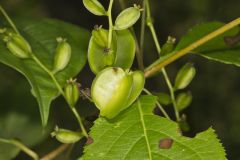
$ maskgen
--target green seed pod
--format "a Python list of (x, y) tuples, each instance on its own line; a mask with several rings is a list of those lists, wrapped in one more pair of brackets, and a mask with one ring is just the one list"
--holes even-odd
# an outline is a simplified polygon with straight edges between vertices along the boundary
[(133, 6), (135, 7), (131, 7), (124, 10), (117, 16), (114, 27), (115, 30), (121, 30), (126, 29), (130, 27), (135, 24), (140, 17), (140, 13), (141, 9), (137, 6)]
[(176, 38), (169, 36), (168, 37), (167, 41), (163, 46), (161, 51), (161, 55), (163, 55), (163, 56), (168, 54), (172, 52), (174, 50), (174, 46), (176, 41)]
[[(107, 67), (109, 67), (113, 65), (115, 61), (116, 56), (117, 40), (116, 35), (114, 32), (112, 41), (111, 46), (110, 48), (107, 48), (107, 38), (104, 38), (105, 37), (108, 37), (108, 31), (104, 29), (101, 28), (97, 34), (97, 37), (95, 37), (96, 33), (95, 31), (90, 40), (88, 50), (88, 59), (89, 65), (92, 71), (96, 74)], [(98, 40), (102, 38), (100, 37), (103, 37), (103, 40)], [(105, 44), (106, 42), (106, 46)]]
[(56, 47), (55, 54), (54, 63), (53, 72), (56, 73), (64, 69), (68, 64), (70, 60), (71, 56), (71, 46), (67, 43), (65, 39), (59, 38), (57, 38), (58, 44), (57, 49)]
[(191, 103), (192, 101), (192, 94), (189, 92), (183, 92), (185, 93), (181, 93), (177, 96), (176, 101), (177, 107), (179, 111), (181, 111), (188, 107)]
[(160, 104), (164, 105), (168, 105), (172, 103), (172, 101), (170, 95), (166, 93), (159, 93), (155, 94), (158, 98)]
[(30, 58), (32, 51), (32, 50), (29, 44), (21, 35), (13, 33), (12, 33), (11, 34), (10, 33), (8, 37), (7, 35), (4, 40), (6, 43), (7, 47), (10, 51), (13, 54), (19, 58), (24, 58), (22, 59), (29, 58)]
[(56, 138), (59, 142), (68, 144), (71, 143), (75, 143), (80, 140), (83, 136), (80, 132), (72, 132), (74, 131), (58, 128), (56, 125), (55, 131), (51, 133), (52, 138), (53, 137), (57, 137)]
[(175, 84), (174, 88), (175, 90), (182, 89), (186, 88), (190, 83), (194, 77), (196, 73), (196, 71), (192, 63), (186, 63), (179, 71), (175, 80)]
[(96, 44), (97, 43), (99, 46), (104, 47), (106, 48), (108, 44), (108, 31), (104, 29), (102, 29), (102, 26), (98, 27), (99, 26), (95, 26), (93, 31), (92, 32), (92, 36)]
[(101, 16), (106, 15), (106, 12), (104, 8), (101, 3), (97, 0), (83, 0), (83, 3), (86, 8), (92, 13), (95, 15)]
[(94, 80), (92, 86), (91, 90), (92, 98), (95, 104), (100, 111), (100, 115), (106, 117), (110, 119), (115, 117), (118, 113), (122, 111), (122, 109), (126, 103), (126, 101), (130, 95), (131, 93), (133, 81), (133, 77), (131, 75), (120, 68), (117, 68), (109, 67), (98, 73), (98, 74)]
[(135, 57), (136, 45), (135, 40), (131, 32), (127, 29), (126, 30), (116, 31), (117, 39), (117, 49), (115, 61), (113, 65), (113, 67), (119, 67), (125, 69), (130, 69), (133, 63)]
[(134, 71), (136, 72), (132, 72), (131, 75), (133, 78), (132, 90), (130, 96), (128, 98), (127, 102), (122, 109), (123, 110), (129, 107), (138, 97), (141, 93), (144, 87), (145, 82), (145, 78), (143, 73), (140, 71)]
[(64, 90), (65, 91), (65, 95), (67, 100), (71, 107), (74, 107), (78, 100), (80, 95), (78, 86), (80, 85), (76, 82), (76, 78), (75, 80), (71, 79), (67, 81), (67, 84)]

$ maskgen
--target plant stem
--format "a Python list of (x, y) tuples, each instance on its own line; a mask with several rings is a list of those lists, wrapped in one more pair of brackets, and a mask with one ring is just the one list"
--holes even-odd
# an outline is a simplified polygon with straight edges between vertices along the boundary
[(176, 118), (176, 119), (179, 123), (180, 119), (179, 113), (178, 111), (176, 101), (174, 90), (169, 78), (165, 69), (163, 67), (162, 72), (166, 82), (169, 89), (170, 94), (173, 105)]
[(113, 27), (112, 16), (111, 11), (112, 13), (113, 0), (110, 0), (110, 1), (107, 13), (109, 25), (109, 29), (108, 40), (108, 48), (111, 48), (112, 38), (113, 34), (112, 36), (113, 32)]
[(144, 40), (145, 35), (145, 31), (146, 17), (146, 11), (145, 7), (146, 9), (145, 5), (146, 7), (144, 0), (142, 4), (143, 4), (143, 10), (141, 20), (141, 26), (140, 41), (140, 55), (143, 56), (144, 42), (145, 38)]
[(9, 139), (6, 139), (0, 138), (0, 142), (9, 144), (13, 145), (17, 147), (31, 157), (35, 160), (39, 160), (39, 156), (33, 151), (23, 144), (17, 140), (13, 139), (7, 140)]
[[(53, 81), (55, 85), (58, 89), (61, 94), (65, 99), (67, 101), (65, 94), (61, 86), (57, 80), (52, 72), (47, 68), (45, 66), (33, 53), (31, 55), (33, 60), (50, 76)], [(75, 106), (72, 106), (69, 104), (70, 107), (75, 116), (78, 121), (80, 127), (85, 137), (88, 137), (88, 135), (84, 126), (81, 120), (80, 116), (75, 108)]]
[[(158, 39), (156, 33), (153, 23), (152, 24), (151, 14), (149, 2), (148, 0), (145, 0), (145, 3), (147, 11), (147, 24), (150, 29), (152, 36), (153, 37), (156, 48), (159, 55), (160, 57), (161, 49), (160, 44)], [(168, 75), (164, 67), (163, 66), (162, 71), (163, 75), (168, 87), (171, 97), (171, 98), (173, 105), (174, 111), (176, 118), (177, 121), (181, 120), (180, 119), (179, 113), (177, 108), (175, 96), (174, 90)]]
[(183, 56), (187, 54), (193, 50), (211, 40), (216, 37), (233, 28), (234, 27), (238, 26), (240, 23), (240, 18), (238, 18), (236, 19), (214, 31), (200, 39), (194, 42), (185, 48), (177, 52), (169, 57), (163, 61), (158, 63), (157, 64), (150, 67), (145, 70), (145, 76), (146, 78), (151, 76), (158, 72), (165, 66), (173, 62)]
[(70, 145), (68, 144), (63, 144), (57, 148), (40, 159), (41, 160), (51, 160), (55, 159), (58, 155), (66, 150)]
[(87, 137), (88, 137), (87, 131), (86, 130), (83, 124), (80, 116), (77, 111), (75, 107), (71, 107), (72, 111), (73, 112), (75, 116), (78, 121), (79, 124), (84, 136)]
[(7, 21), (13, 29), (17, 34), (21, 34), (20, 33), (15, 25), (11, 19), (5, 11), (1, 5), (0, 6), (0, 13), (1, 11), (3, 15)]
[[(158, 103), (156, 103), (158, 107), (166, 118), (170, 120), (171, 120), (167, 113), (158, 101), (156, 102)], [(149, 95), (152, 95), (152, 93), (145, 88), (142, 90)]]

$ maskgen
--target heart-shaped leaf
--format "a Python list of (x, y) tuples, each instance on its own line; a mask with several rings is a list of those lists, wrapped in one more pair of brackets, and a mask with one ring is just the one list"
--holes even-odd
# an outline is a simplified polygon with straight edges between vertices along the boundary
[[(62, 21), (46, 19), (42, 20), (30, 20), (22, 19), (17, 21), (17, 25), (23, 37), (29, 42), (36, 57), (50, 70), (52, 69), (53, 65), (54, 54), (57, 43), (56, 38), (61, 37), (66, 38), (71, 46), (72, 50), (72, 55), (69, 64), (65, 69), (60, 72), (56, 74), (56, 78), (62, 87), (66, 81), (66, 80), (77, 75), (86, 63), (87, 51), (87, 47), (90, 35), (87, 31), (78, 27), (74, 25), (63, 22)], [(32, 86), (32, 92), (38, 101), (43, 125), (47, 125), (48, 116), (51, 103), (59, 94), (57, 89), (50, 76), (40, 67), (31, 59), (25, 59), (27, 60), (20, 59), (11, 54), (5, 45), (3, 41), (0, 41), (0, 62), (5, 64), (15, 69), (24, 75)]]

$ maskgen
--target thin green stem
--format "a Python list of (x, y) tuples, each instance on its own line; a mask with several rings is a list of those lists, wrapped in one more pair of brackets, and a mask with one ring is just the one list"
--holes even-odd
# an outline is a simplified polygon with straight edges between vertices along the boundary
[(29, 156), (33, 158), (35, 160), (39, 160), (39, 156), (36, 154), (38, 153), (36, 153), (20, 142), (18, 140), (12, 139), (8, 140), (10, 139), (6, 139), (0, 138), (0, 142), (9, 144), (13, 145), (17, 147), (24, 152)]
[(162, 68), (162, 72), (165, 80), (169, 89), (170, 94), (173, 105), (176, 118), (177, 121), (180, 121), (180, 118), (179, 113), (177, 107), (175, 95), (173, 87), (169, 78), (165, 69), (166, 68)]
[(200, 39), (194, 42), (188, 46), (172, 55), (163, 61), (160, 62), (154, 65), (153, 65), (145, 70), (145, 76), (146, 78), (151, 76), (158, 72), (165, 66), (171, 63), (185, 55), (189, 53), (193, 50), (204, 44), (209, 41), (216, 37), (233, 28), (234, 27), (238, 26), (240, 23), (240, 18), (238, 18), (236, 19), (214, 31)]
[(11, 19), (5, 11), (1, 5), (0, 6), (0, 13), (1, 11), (3, 15), (7, 21), (13, 29), (17, 34), (21, 34), (20, 33), (15, 25)]
[(109, 25), (109, 29), (108, 40), (108, 48), (111, 48), (112, 39), (113, 33), (113, 27), (112, 16), (112, 12), (113, 0), (110, 0), (110, 1), (107, 13)]
[[(66, 98), (65, 94), (61, 86), (57, 80), (52, 72), (53, 71), (51, 71), (46, 67), (45, 66), (34, 54), (31, 54), (32, 59), (50, 76), (54, 83), (57, 88), (61, 94), (65, 99), (68, 102)], [(85, 137), (88, 137), (88, 135), (84, 126), (81, 119), (79, 114), (78, 113), (75, 108), (75, 106), (71, 106), (69, 103), (69, 105), (76, 118), (77, 119), (81, 129)]]
[[(158, 107), (163, 114), (167, 119), (171, 120), (168, 114), (167, 113), (158, 101), (156, 102), (158, 103), (156, 103)], [(152, 93), (145, 88), (142, 90), (149, 95), (152, 95)]]
[(77, 111), (75, 107), (72, 107), (72, 111), (77, 119), (79, 124), (80, 124), (80, 126), (84, 136), (87, 137), (88, 137), (88, 134), (83, 124), (80, 116)]
[[(158, 39), (156, 33), (154, 26), (152, 22), (151, 16), (151, 12), (149, 2), (150, 1), (146, 0), (145, 1), (147, 12), (147, 24), (151, 32), (152, 36), (153, 37), (156, 48), (159, 55), (160, 57), (161, 49), (160, 44)], [(162, 72), (165, 80), (167, 84), (171, 97), (176, 118), (177, 121), (181, 120), (180, 119), (179, 114), (176, 103), (175, 95), (174, 90), (168, 75), (165, 69), (166, 68), (162, 68)]]
[(158, 54), (160, 55), (161, 51), (160, 43), (159, 43), (156, 32), (154, 28), (154, 27), (151, 16), (151, 12), (149, 2), (148, 0), (145, 0), (145, 4), (147, 12), (147, 24), (152, 34), (155, 45), (157, 49)]
[(140, 40), (139, 55), (139, 56), (141, 59), (139, 60), (141, 63), (142, 68), (144, 69), (143, 59), (144, 45), (145, 30), (146, 16), (145, 4), (143, 0), (143, 10), (141, 18), (141, 25)]

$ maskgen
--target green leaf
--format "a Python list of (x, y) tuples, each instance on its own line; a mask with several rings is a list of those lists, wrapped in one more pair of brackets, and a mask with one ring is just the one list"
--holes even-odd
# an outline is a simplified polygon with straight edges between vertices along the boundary
[[(89, 33), (86, 31), (76, 26), (61, 21), (48, 19), (42, 20), (32, 20), (20, 19), (17, 24), (20, 31), (24, 38), (29, 42), (32, 47), (34, 53), (47, 68), (51, 70), (53, 66), (54, 52), (57, 45), (56, 37), (63, 37), (67, 39), (72, 48), (72, 56), (69, 65), (65, 69), (55, 75), (62, 87), (66, 81), (66, 80), (77, 75), (86, 63), (87, 43), (88, 43)], [(0, 62), (5, 64), (15, 69), (24, 75), (32, 86), (32, 92), (37, 99), (39, 106), (43, 125), (46, 125), (47, 123), (51, 102), (59, 95), (58, 91), (49, 75), (36, 64), (33, 60), (29, 59), (26, 60), (20, 59), (11, 54), (5, 45), (3, 41), (0, 41)]]
[[(50, 127), (44, 129), (46, 130), (43, 132), (41, 124), (35, 121), (32, 121), (32, 119), (30, 116), (23, 114), (10, 112), (0, 118), (0, 138), (9, 139), (17, 138), (18, 139), (24, 144), (30, 147), (35, 145), (39, 143), (46, 138), (46, 137), (50, 130), (49, 131)], [(4, 160), (8, 160), (12, 159), (18, 154), (20, 150), (16, 147), (10, 144), (0, 143), (0, 159)]]
[[(240, 61), (239, 57), (240, 49), (240, 43), (231, 46), (224, 41), (224, 38), (227, 38), (228, 36), (232, 36), (236, 35), (239, 31), (239, 27), (234, 27), (234, 28), (215, 38), (211, 40), (207, 43), (199, 47), (192, 52), (197, 53), (202, 56), (211, 60), (213, 60), (228, 64), (233, 64), (237, 66), (240, 66)], [(224, 24), (225, 23), (216, 22), (213, 22), (209, 23), (198, 25), (194, 27), (184, 36), (182, 38), (178, 44), (175, 50), (176, 51), (178, 51), (184, 48), (195, 41), (198, 40), (206, 35), (223, 26)]]
[(139, 100), (128, 109), (114, 119), (110, 121), (104, 118), (100, 118), (96, 120), (94, 125), (91, 129), (90, 134), (93, 140), (92, 144), (85, 146), (84, 155), (81, 159), (86, 160), (128, 160), (138, 160), (142, 159), (155, 160), (212, 160), (226, 160), (224, 149), (215, 134), (213, 129), (211, 128), (201, 133), (197, 134), (195, 138), (190, 138), (182, 136), (176, 123), (165, 118), (160, 117), (152, 113), (154, 107), (156, 102), (156, 97), (150, 96), (142, 96)]

